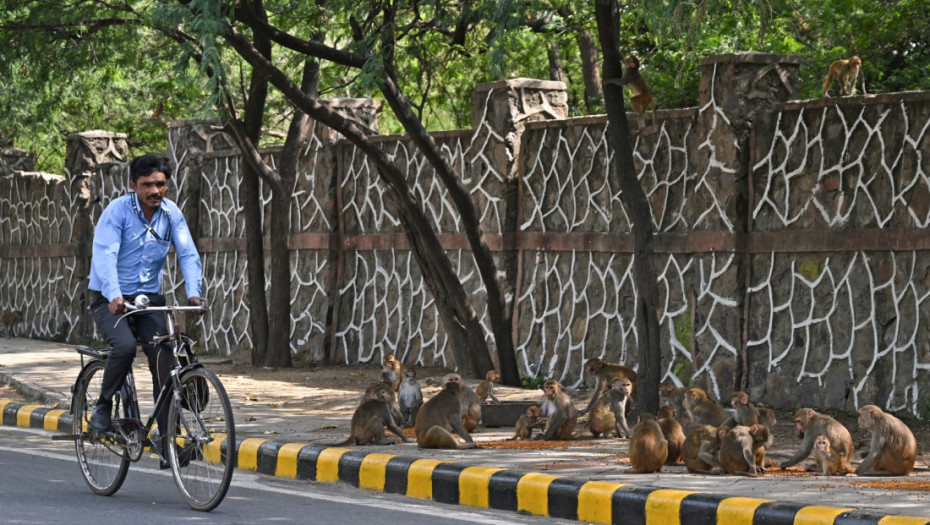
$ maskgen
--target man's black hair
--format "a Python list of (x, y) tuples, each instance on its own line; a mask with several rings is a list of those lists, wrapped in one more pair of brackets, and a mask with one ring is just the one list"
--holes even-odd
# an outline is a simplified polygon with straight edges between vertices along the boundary
[(148, 154), (134, 158), (130, 163), (129, 168), (130, 178), (131, 182), (136, 182), (140, 177), (144, 177), (156, 172), (161, 172), (165, 174), (167, 179), (171, 179), (172, 169), (169, 161), (166, 157)]

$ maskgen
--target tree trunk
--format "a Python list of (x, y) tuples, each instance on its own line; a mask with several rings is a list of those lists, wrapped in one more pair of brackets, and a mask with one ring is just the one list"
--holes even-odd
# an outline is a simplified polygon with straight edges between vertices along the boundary
[(564, 70), (559, 50), (557, 44), (554, 42), (550, 41), (547, 50), (547, 56), (549, 67), (549, 79), (553, 81), (564, 81)]
[(290, 102), (316, 120), (339, 132), (360, 149), (376, 166), (381, 179), (385, 182), (396, 205), (415, 259), (434, 298), (444, 326), (449, 336), (453, 355), (460, 373), (475, 378), (479, 373), (468, 353), (485, 347), (485, 355), (489, 358), (483, 332), (461, 284), (430, 222), (421, 209), (407, 183), (404, 174), (378, 145), (367, 139), (364, 131), (351, 121), (321, 105), (319, 101), (303, 92), (265, 58), (234, 28), (230, 27), (225, 37), (238, 54), (250, 63), (256, 72), (265, 76)]
[[(270, 314), (269, 326), (272, 335), (264, 366), (273, 367), (292, 367), (292, 360), (290, 346), (291, 324), (291, 267), (288, 240), (291, 229), (291, 199), (300, 164), (300, 155), (312, 131), (312, 122), (305, 112), (298, 109), (292, 118), (278, 165), (278, 177), (276, 183), (271, 185), (272, 191), (270, 246), (271, 277)], [(309, 96), (316, 97), (319, 83), (319, 69), (318, 64), (309, 59), (305, 62), (301, 90)]]
[[(267, 349), (270, 344), (268, 314), (265, 289), (264, 250), (264, 241), (261, 204), (261, 183), (259, 173), (254, 170), (249, 163), (243, 162), (242, 169), (242, 180), (240, 184), (240, 201), (242, 205), (245, 224), (247, 270), (248, 280), (248, 300), (250, 312), (249, 318), (252, 347), (251, 362), (253, 366), (261, 366), (265, 363)], [(268, 91), (268, 81), (253, 72), (250, 79), (250, 84), (244, 114), (244, 126), (247, 137), (255, 144), (259, 143)], [(270, 40), (263, 35), (256, 33), (254, 40), (256, 49), (264, 56), (270, 60), (272, 49)]]
[[(385, 62), (385, 81), (382, 87), (382, 92), (411, 138), (426, 158), (449, 192), (452, 201), (460, 215), (476, 264), (487, 294), (488, 314), (498, 352), (498, 358), (502, 383), (513, 386), (519, 386), (520, 382), (511, 330), (511, 315), (502, 292), (495, 263), (481, 231), (479, 218), (469, 194), (462, 185), (460, 177), (448, 162), (414, 113), (408, 101), (397, 86), (393, 60), (389, 57)], [(487, 345), (482, 336), (482, 346), (469, 345), (467, 353), (478, 378), (483, 378), (488, 370), (494, 368)], [(468, 304), (468, 309), (474, 318), (474, 310)], [(474, 323), (480, 328), (476, 317)], [(457, 287), (461, 289), (461, 283), (457, 282)], [(468, 326), (469, 331), (476, 329)]]
[[(651, 206), (636, 176), (633, 158), (632, 140), (623, 102), (623, 86), (611, 83), (604, 88), (608, 123), (607, 127), (608, 143), (613, 147), (614, 153), (611, 168), (618, 173), (623, 203), (629, 211), (634, 242), (634, 275), (638, 290), (635, 307), (639, 352), (637, 411), (658, 413), (658, 388), (661, 375), (661, 359), (660, 332), (657, 314), (658, 290), (653, 263), (652, 242), (653, 238)], [(595, 9), (599, 38), (604, 56), (603, 79), (619, 79), (622, 75), (623, 56), (620, 52), (617, 37), (619, 33), (619, 9), (617, 0), (596, 0)]]
[(596, 43), (588, 30), (582, 30), (578, 32), (577, 41), (579, 48), (581, 62), (585, 89), (585, 105), (588, 113), (594, 113), (600, 110), (600, 107), (603, 100), (603, 92), (601, 84), (601, 78), (598, 68), (598, 51)]

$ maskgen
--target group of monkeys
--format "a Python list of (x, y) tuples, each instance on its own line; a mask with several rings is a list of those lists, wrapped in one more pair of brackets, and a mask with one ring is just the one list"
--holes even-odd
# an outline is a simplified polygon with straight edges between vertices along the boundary
[[(656, 105), (652, 94), (639, 71), (640, 63), (636, 57), (628, 56), (625, 60), (625, 67), (620, 79), (606, 79), (602, 84), (611, 85), (627, 86), (631, 91), (630, 106), (638, 116), (639, 130), (634, 133), (634, 137), (643, 131), (645, 124), (645, 113), (651, 106), (652, 110), (652, 126), (656, 127)], [(827, 96), (835, 79), (838, 83), (842, 97), (854, 95), (856, 83), (862, 64), (861, 60), (858, 56), (854, 56), (849, 59), (843, 59), (833, 62), (829, 68), (823, 85), (822, 96)], [(862, 85), (862, 92), (866, 92), (864, 79)]]
[[(381, 381), (367, 388), (351, 420), (349, 437), (339, 445), (391, 444), (396, 442), (385, 435), (385, 426), (403, 442), (409, 442), (401, 427), (413, 427), (418, 446), (422, 448), (464, 449), (477, 447), (470, 434), (477, 427), (482, 415), (482, 405), (486, 403), (502, 404), (494, 392), (494, 386), (501, 378), (496, 370), (487, 371), (486, 378), (474, 389), (463, 383), (460, 376), (454, 373), (447, 374), (443, 380), (443, 388), (425, 403), (414, 368), (406, 367), (392, 355), (386, 355), (383, 361)], [(539, 407), (533, 406), (528, 412), (532, 419), (523, 416), (517, 424), (515, 439), (529, 439), (533, 429), (545, 423), (546, 427), (541, 437), (545, 439), (569, 439), (576, 423), (577, 411), (557, 381), (551, 380), (545, 383), (546, 398)], [(455, 434), (465, 442), (460, 443)]]
[[(629, 438), (630, 473), (658, 472), (663, 466), (683, 463), (690, 473), (756, 476), (775, 465), (765, 454), (775, 441), (771, 430), (776, 422), (773, 410), (754, 406), (745, 392), (734, 392), (731, 397), (732, 416), (718, 401), (699, 388), (679, 387), (666, 381), (658, 390), (663, 404), (657, 415), (642, 412), (631, 430), (626, 420), (634, 408), (633, 394), (637, 383), (637, 373), (628, 367), (592, 358), (585, 363), (584, 374), (597, 378), (593, 396), (585, 409), (579, 412), (558, 381), (548, 379), (543, 386), (545, 396), (538, 406), (530, 406), (516, 423), (513, 439), (532, 439), (535, 428), (544, 428), (534, 439), (569, 440), (588, 432), (595, 438), (612, 435)], [(368, 388), (353, 415), (348, 439), (338, 445), (388, 444), (396, 442), (385, 435), (384, 426), (404, 442), (408, 442), (401, 427), (413, 427), (419, 448), (465, 449), (477, 447), (470, 434), (481, 420), (482, 404), (501, 404), (493, 392), (500, 374), (492, 369), (474, 391), (455, 373), (445, 375), (443, 388), (425, 403), (414, 369), (405, 367), (391, 354), (383, 360), (382, 381)], [(872, 440), (862, 462), (854, 469), (850, 462), (855, 449), (850, 433), (838, 420), (805, 407), (797, 411), (792, 419), (801, 444), (796, 454), (777, 465), (784, 470), (811, 456), (813, 462), (806, 469), (820, 475), (900, 476), (911, 474), (918, 451), (914, 435), (902, 421), (872, 404), (859, 409), (858, 426), (871, 432)], [(582, 428), (575, 430), (580, 416), (588, 415)], [(687, 415), (688, 421), (678, 421), (678, 414)]]

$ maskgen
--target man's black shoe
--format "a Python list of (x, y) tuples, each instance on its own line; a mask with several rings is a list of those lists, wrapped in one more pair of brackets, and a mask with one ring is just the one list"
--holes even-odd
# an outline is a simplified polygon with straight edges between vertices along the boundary
[(110, 430), (111, 424), (111, 417), (112, 405), (110, 404), (98, 402), (93, 411), (89, 424), (92, 429), (101, 432)]

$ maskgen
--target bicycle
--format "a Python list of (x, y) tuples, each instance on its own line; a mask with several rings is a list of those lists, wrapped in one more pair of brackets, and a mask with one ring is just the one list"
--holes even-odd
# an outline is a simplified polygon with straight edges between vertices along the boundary
[[(73, 419), (73, 434), (53, 436), (57, 440), (74, 440), (76, 453), (83, 477), (94, 493), (107, 496), (117, 492), (125, 480), (130, 463), (139, 461), (147, 448), (170, 466), (175, 483), (187, 504), (199, 511), (210, 511), (222, 502), (230, 486), (236, 459), (235, 432), (232, 410), (225, 389), (217, 376), (194, 359), (191, 347), (196, 341), (181, 332), (174, 319), (176, 312), (203, 310), (202, 306), (150, 306), (147, 296), (139, 295), (133, 303), (125, 303), (129, 311), (118, 318), (117, 323), (138, 312), (164, 311), (167, 319), (168, 334), (157, 338), (149, 344), (162, 345), (172, 348), (173, 357), (169, 380), (160, 391), (151, 414), (143, 425), (132, 370), (113, 400), (114, 416), (110, 431), (97, 431), (88, 424), (100, 393), (105, 361), (109, 349), (78, 347), (82, 362), (81, 370), (72, 388), (71, 412)], [(161, 451), (158, 443), (163, 430), (154, 425), (161, 410), (168, 410), (167, 429), (166, 451)]]

